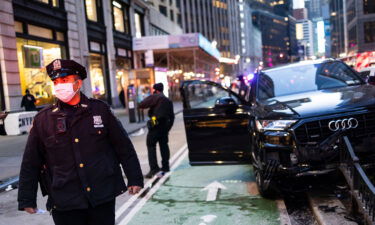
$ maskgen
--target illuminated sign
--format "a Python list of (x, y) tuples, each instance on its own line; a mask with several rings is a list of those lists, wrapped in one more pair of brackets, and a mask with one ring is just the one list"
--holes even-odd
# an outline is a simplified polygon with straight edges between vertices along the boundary
[(322, 20), (317, 22), (317, 32), (318, 48), (318, 52), (321, 53), (325, 53), (326, 50), (325, 47), (326, 42), (325, 37), (325, 30), (324, 21)]
[(25, 64), (25, 68), (40, 68), (44, 67), (43, 62), (43, 48), (41, 47), (36, 46), (24, 45), (23, 47)]

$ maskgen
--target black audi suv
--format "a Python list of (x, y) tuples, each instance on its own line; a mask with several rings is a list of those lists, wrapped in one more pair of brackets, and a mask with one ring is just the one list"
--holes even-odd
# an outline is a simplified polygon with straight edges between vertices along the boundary
[(323, 174), (337, 169), (339, 152), (337, 141), (343, 132), (349, 136), (358, 154), (367, 157), (374, 156), (375, 136), (375, 86), (368, 84), (351, 68), (339, 60), (328, 59), (324, 60), (301, 62), (262, 71), (255, 74), (250, 83), (249, 87), (236, 92), (213, 82), (200, 80), (184, 81), (181, 86), (181, 91), (184, 107), (183, 113), (189, 152), (189, 160), (192, 165), (203, 164), (227, 164), (252, 162), (258, 188), (261, 194), (266, 197), (274, 194), (274, 184), (286, 177), (294, 177)]

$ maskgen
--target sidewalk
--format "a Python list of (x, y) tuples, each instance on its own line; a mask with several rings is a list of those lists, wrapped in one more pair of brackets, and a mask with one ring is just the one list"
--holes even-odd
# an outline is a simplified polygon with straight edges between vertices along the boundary
[[(28, 135), (26, 133), (25, 135), (13, 136), (0, 136), (0, 192), (6, 181), (13, 177), (18, 176), (24, 150), (27, 140)], [(120, 121), (128, 133), (131, 134), (142, 128), (146, 127), (146, 122), (138, 123), (130, 123), (129, 120), (126, 109), (113, 109), (115, 115)], [(183, 107), (181, 102), (174, 102), (174, 110), (176, 114), (182, 111)], [(147, 120), (147, 114), (145, 110), (145, 120)]]

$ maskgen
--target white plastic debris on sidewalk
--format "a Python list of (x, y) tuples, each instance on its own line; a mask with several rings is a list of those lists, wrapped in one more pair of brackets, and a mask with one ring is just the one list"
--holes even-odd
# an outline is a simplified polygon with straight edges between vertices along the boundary
[(145, 129), (143, 128), (140, 129), (136, 132), (135, 132), (130, 135), (131, 137), (140, 136), (144, 134), (145, 133)]
[(44, 214), (48, 211), (42, 209), (37, 209), (36, 214)]
[(5, 191), (9, 191), (13, 190), (13, 189), (12, 185), (8, 185), (6, 189), (5, 190)]

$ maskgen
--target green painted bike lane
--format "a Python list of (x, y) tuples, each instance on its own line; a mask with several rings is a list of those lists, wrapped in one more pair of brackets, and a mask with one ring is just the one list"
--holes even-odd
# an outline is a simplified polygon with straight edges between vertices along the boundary
[[(230, 165), (208, 166), (190, 166), (187, 159), (184, 159), (179, 167), (176, 168), (168, 179), (147, 202), (135, 215), (128, 224), (133, 225), (147, 224), (154, 225), (184, 224), (185, 225), (208, 225), (249, 224), (266, 225), (280, 224), (279, 213), (276, 202), (271, 200), (264, 199), (258, 195), (256, 189), (252, 191), (255, 186), (252, 168), (250, 165)], [(208, 190), (202, 190), (208, 185), (216, 181), (220, 182), (227, 189), (222, 189), (217, 192), (216, 201), (207, 201)]]

